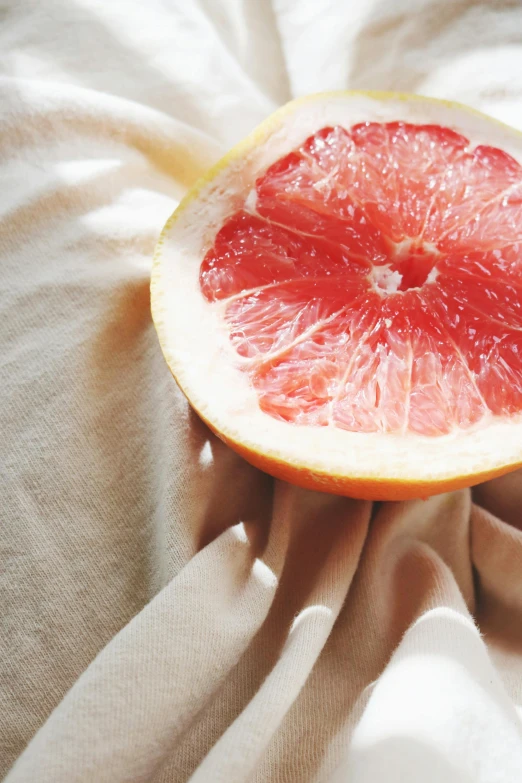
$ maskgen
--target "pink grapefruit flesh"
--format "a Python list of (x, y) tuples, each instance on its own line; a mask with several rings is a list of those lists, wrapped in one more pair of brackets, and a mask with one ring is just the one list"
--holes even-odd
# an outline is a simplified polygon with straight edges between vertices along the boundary
[(512, 156), (493, 146), (471, 143), (463, 134), (436, 124), (364, 122), (348, 127), (322, 127), (256, 177), (255, 185), (238, 208), (222, 224), (200, 266), (200, 288), (208, 303), (222, 302), (231, 341), (254, 389), (262, 412), (295, 426), (331, 427), (353, 432), (410, 433), (433, 437), (478, 427), (492, 416), (512, 416), (522, 410), (522, 243), (522, 167)]

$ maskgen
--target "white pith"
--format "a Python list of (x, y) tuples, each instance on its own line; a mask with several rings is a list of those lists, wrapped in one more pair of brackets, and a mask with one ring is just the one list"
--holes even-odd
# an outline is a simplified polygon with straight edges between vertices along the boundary
[[(339, 124), (348, 128), (357, 122), (398, 120), (441, 124), (463, 133), (474, 144), (491, 144), (522, 160), (522, 136), (516, 131), (466, 109), (428, 99), (385, 98), (349, 93), (321, 96), (296, 103), (278, 113), (233, 152), (223, 167), (183, 203), (166, 227), (159, 244), (152, 278), (152, 302), (154, 319), (168, 364), (189, 400), (218, 433), (250, 450), (326, 477), (403, 480), (424, 483), (485, 472), (522, 461), (522, 415), (504, 419), (490, 416), (474, 429), (433, 437), (412, 434), (358, 433), (331, 427), (298, 426), (280, 421), (260, 411), (257, 395), (230, 340), (228, 328), (223, 318), (224, 304), (208, 304), (199, 287), (200, 264), (225, 218), (244, 204), (259, 173), (324, 126)], [(390, 278), (392, 289), (401, 282)]]

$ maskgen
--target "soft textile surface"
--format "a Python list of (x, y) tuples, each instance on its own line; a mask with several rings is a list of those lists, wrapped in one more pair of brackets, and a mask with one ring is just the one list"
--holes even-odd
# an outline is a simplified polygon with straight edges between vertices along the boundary
[(286, 0), (6, 1), (0, 4), (0, 141), (1, 365), (0, 770), (9, 783), (166, 783), (351, 781), (512, 783), (522, 779), (522, 477), (516, 474), (476, 489), (405, 504), (371, 504), (301, 491), (255, 471), (213, 437), (189, 409), (164, 364), (150, 319), (148, 281), (153, 245), (162, 225), (191, 181), (216, 157), (286, 99), (311, 91), (345, 87), (407, 90), (460, 99), (522, 128), (522, 5), (514, 2)]

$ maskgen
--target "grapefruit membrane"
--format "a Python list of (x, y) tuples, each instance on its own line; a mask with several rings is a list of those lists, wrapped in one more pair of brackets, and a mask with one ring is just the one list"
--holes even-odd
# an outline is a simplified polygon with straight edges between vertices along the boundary
[(522, 134), (464, 106), (416, 96), (348, 92), (312, 96), (289, 103), (265, 122), (197, 183), (167, 223), (156, 248), (151, 287), (153, 316), (165, 357), (184, 394), (211, 429), (251, 462), (274, 475), (306, 487), (377, 500), (417, 497), (469, 485), (522, 464)]

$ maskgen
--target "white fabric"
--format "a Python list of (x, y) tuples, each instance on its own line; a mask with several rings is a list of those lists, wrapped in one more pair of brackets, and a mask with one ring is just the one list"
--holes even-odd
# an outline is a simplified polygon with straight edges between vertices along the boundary
[(473, 502), (468, 491), (405, 504), (372, 505), (299, 490), (258, 473), (214, 438), (191, 411), (165, 367), (150, 320), (148, 286), (151, 255), (159, 230), (187, 187), (209, 164), (281, 103), (306, 92), (347, 87), (415, 91), (465, 101), (522, 129), (522, 5), (444, 0), (373, 0), (363, 3), (334, 0), (178, 0), (48, 0), (42, 3), (8, 0), (0, 5), (0, 253), (1, 257), (0, 456), (2, 491), (0, 557), (0, 771), (9, 783), (138, 783), (279, 781), (509, 783), (522, 778), (522, 478), (518, 473), (476, 489)]

